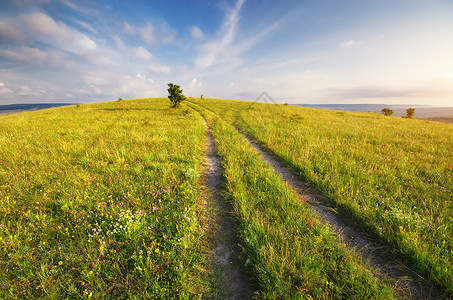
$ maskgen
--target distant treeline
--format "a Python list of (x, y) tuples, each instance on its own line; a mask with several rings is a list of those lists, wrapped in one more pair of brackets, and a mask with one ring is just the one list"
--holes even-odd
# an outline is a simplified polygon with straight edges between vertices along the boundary
[(75, 103), (27, 103), (25, 104), (18, 104), (0, 105), (0, 112), (4, 113), (10, 111), (25, 111), (38, 110), (56, 107), (58, 107), (70, 105), (75, 105)]
[(407, 108), (411, 107), (416, 108), (414, 118), (453, 118), (453, 107), (433, 107), (417, 105), (397, 105), (375, 104), (295, 104), (298, 106), (321, 109), (335, 110), (353, 112), (372, 112), (381, 113), (382, 108), (388, 108), (394, 111), (394, 116), (405, 116)]
[[(386, 107), (395, 110), (401, 110), (410, 107), (406, 105), (398, 105), (376, 104), (295, 104), (298, 106), (313, 108), (325, 109), (334, 110), (348, 111), (353, 112), (374, 112), (381, 113), (382, 108)], [(418, 109), (426, 106), (411, 105)]]

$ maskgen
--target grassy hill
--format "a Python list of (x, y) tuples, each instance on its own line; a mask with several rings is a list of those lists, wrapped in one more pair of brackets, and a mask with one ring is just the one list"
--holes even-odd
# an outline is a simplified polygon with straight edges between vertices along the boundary
[(303, 297), (316, 299), (353, 298), (392, 298), (400, 294), (389, 279), (372, 268), (343, 243), (329, 228), (320, 224), (318, 219), (270, 167), (266, 164), (235, 128), (239, 128), (285, 161), (341, 209), (348, 211), (361, 227), (376, 234), (392, 245), (410, 266), (429, 281), (438, 284), (450, 296), (453, 292), (453, 229), (452, 225), (453, 175), (453, 125), (426, 121), (384, 117), (376, 114), (327, 111), (292, 106), (209, 99), (193, 99), (176, 109), (170, 109), (168, 99), (138, 99), (58, 108), (0, 116), (0, 272), (0, 298), (201, 298), (215, 294), (212, 289), (215, 272), (209, 264), (210, 241), (209, 212), (203, 204), (206, 195), (204, 178), (207, 132), (205, 121), (212, 130), (223, 166), (224, 197), (233, 206), (232, 214), (237, 225), (248, 272), (258, 280), (254, 295), (259, 298)]
[(170, 298), (177, 293), (184, 297), (204, 288), (198, 279), (203, 272), (201, 243), (204, 238), (196, 212), (200, 191), (199, 174), (205, 141), (205, 129), (200, 116), (192, 111), (169, 110), (166, 101), (155, 99), (151, 100), (122, 101), (60, 108), (23, 113), (0, 117), (0, 281), (3, 287), (0, 291), (0, 299), (67, 298), (91, 297), (124, 298), (134, 297), (147, 298), (159, 297)]
[(453, 125), (433, 122), (389, 117), (373, 113), (354, 113), (313, 109), (283, 105), (225, 101), (221, 100), (197, 100), (199, 104), (212, 110), (240, 128), (281, 158), (326, 194), (334, 204), (349, 212), (357, 220), (390, 243), (410, 262), (417, 272), (430, 278), (452, 292), (453, 288), (453, 212)]

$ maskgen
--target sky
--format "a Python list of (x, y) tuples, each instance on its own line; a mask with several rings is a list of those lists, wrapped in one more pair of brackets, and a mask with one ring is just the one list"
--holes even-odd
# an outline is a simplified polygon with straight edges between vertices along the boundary
[(62, 103), (87, 103), (125, 99), (155, 97), (167, 97), (167, 83), (179, 84), (186, 96), (246, 100), (254, 101), (262, 93), (266, 91), (275, 102), (292, 104), (361, 103), (445, 106), (453, 106), (453, 1), (449, 0), (247, 0), (122, 1), (112, 0), (0, 0), (0, 104), (57, 102)]

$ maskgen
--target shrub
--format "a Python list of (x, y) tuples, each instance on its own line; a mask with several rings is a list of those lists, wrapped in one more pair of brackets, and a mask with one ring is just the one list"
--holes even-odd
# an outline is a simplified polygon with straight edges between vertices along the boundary
[(413, 116), (415, 112), (415, 108), (408, 108), (406, 111), (407, 116), (405, 117), (408, 118), (413, 118)]
[(168, 91), (169, 95), (168, 97), (171, 103), (171, 107), (177, 107), (181, 101), (187, 100), (186, 99), (186, 97), (181, 93), (183, 92), (180, 88), (180, 86), (172, 83), (169, 83), (168, 86), (169, 86)]
[(386, 116), (391, 116), (393, 114), (393, 110), (388, 108), (385, 108), (381, 110), (382, 114), (384, 114)]

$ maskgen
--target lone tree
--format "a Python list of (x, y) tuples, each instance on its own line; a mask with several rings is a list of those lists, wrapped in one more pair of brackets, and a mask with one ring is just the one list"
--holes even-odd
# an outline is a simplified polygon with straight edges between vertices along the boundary
[(169, 86), (168, 91), (169, 95), (168, 97), (171, 103), (171, 107), (177, 107), (181, 101), (187, 100), (186, 99), (186, 97), (181, 93), (183, 92), (180, 88), (180, 86), (172, 83), (169, 83), (168, 86)]
[(406, 111), (407, 116), (405, 117), (408, 118), (413, 118), (413, 116), (415, 112), (415, 108), (408, 108)]
[(393, 110), (388, 108), (385, 108), (381, 110), (382, 114), (384, 114), (386, 116), (391, 116), (393, 114)]

